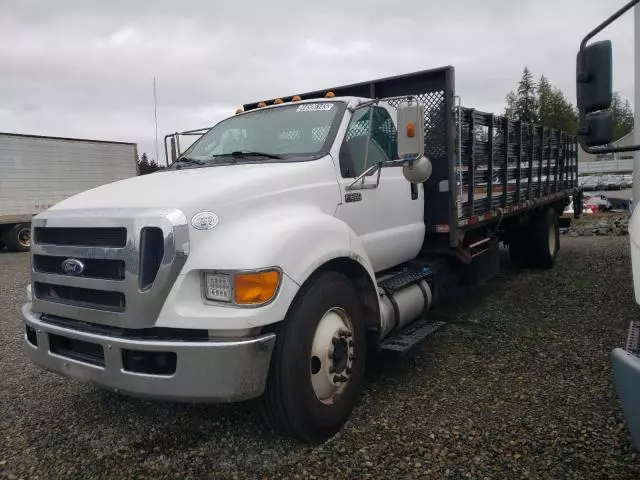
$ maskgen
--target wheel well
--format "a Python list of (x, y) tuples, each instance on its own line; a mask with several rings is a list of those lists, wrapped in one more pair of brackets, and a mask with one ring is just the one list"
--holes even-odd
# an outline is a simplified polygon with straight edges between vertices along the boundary
[(360, 293), (365, 311), (368, 330), (374, 330), (378, 335), (380, 327), (380, 320), (378, 297), (377, 290), (372, 282), (367, 270), (358, 262), (352, 259), (345, 257), (340, 257), (331, 260), (319, 267), (310, 278), (324, 271), (335, 271), (341, 273), (350, 279), (354, 284)]
[(532, 217), (548, 209), (554, 210), (557, 216), (561, 216), (564, 208), (564, 199), (552, 203), (544, 204), (509, 219), (505, 222), (499, 235), (500, 240), (507, 244), (509, 244), (516, 240), (521, 231), (528, 225)]
[[(358, 262), (352, 259), (345, 257), (338, 257), (323, 264), (314, 271), (305, 281), (299, 290), (291, 304), (289, 309), (307, 285), (311, 282), (320, 274), (327, 271), (333, 271), (341, 273), (351, 280), (360, 293), (365, 312), (365, 317), (367, 324), (367, 342), (369, 347), (376, 348), (379, 346), (380, 324), (380, 316), (377, 290), (373, 284), (366, 269)], [(277, 322), (266, 326), (260, 331), (263, 333), (278, 333), (283, 322)]]

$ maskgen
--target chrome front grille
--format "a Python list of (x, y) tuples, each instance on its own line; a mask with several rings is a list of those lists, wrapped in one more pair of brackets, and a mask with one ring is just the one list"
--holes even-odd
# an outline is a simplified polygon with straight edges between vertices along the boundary
[(34, 311), (87, 322), (127, 328), (145, 328), (153, 325), (171, 288), (183, 266), (189, 251), (187, 219), (178, 209), (160, 210), (137, 209), (47, 211), (33, 220), (32, 275), (33, 306)]
[(62, 227), (64, 228), (54, 228), (34, 227), (34, 236), (36, 243), (55, 245), (89, 246), (122, 248), (126, 246), (127, 233), (127, 229), (122, 227), (77, 228)]

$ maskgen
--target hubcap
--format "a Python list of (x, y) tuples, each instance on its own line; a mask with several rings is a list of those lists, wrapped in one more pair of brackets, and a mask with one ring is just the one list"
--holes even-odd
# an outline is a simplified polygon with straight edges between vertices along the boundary
[(317, 326), (312, 345), (310, 364), (310, 372), (313, 389), (316, 396), (320, 401), (328, 405), (336, 403), (341, 395), (345, 390), (350, 380), (353, 363), (355, 359), (352, 321), (344, 310), (340, 308), (332, 308), (324, 314)]
[(30, 229), (26, 228), (25, 229), (21, 229), (18, 234), (18, 240), (23, 247), (30, 247), (31, 243), (31, 234)]
[(556, 232), (555, 225), (552, 223), (549, 228), (548, 241), (549, 253), (550, 251), (551, 256), (555, 255), (556, 245)]

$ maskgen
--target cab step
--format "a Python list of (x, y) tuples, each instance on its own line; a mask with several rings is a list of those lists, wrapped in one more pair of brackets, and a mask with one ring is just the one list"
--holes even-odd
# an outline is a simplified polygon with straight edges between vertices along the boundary
[(428, 279), (433, 275), (433, 271), (428, 267), (424, 266), (418, 269), (414, 268), (406, 268), (397, 272), (390, 272), (389, 274), (378, 281), (378, 287), (382, 288), (389, 296), (401, 290), (424, 279)]
[(411, 323), (386, 339), (381, 342), (380, 349), (384, 351), (389, 351), (402, 354), (407, 353), (440, 328), (444, 326), (445, 322), (440, 321), (436, 322), (430, 322), (427, 318), (423, 318)]
[(632, 320), (629, 326), (628, 335), (625, 350), (630, 353), (636, 356), (640, 357), (640, 321), (636, 320)]

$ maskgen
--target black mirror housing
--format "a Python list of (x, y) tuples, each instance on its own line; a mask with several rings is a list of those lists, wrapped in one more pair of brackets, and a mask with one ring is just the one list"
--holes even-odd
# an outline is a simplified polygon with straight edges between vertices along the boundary
[(585, 131), (585, 133), (580, 135), (586, 145), (590, 147), (608, 145), (613, 139), (613, 116), (611, 112), (598, 112), (585, 115), (583, 127), (580, 132)]
[(606, 109), (611, 106), (613, 96), (612, 85), (612, 46), (611, 41), (607, 40), (593, 43), (577, 53), (577, 103), (578, 109), (584, 111), (586, 114)]

